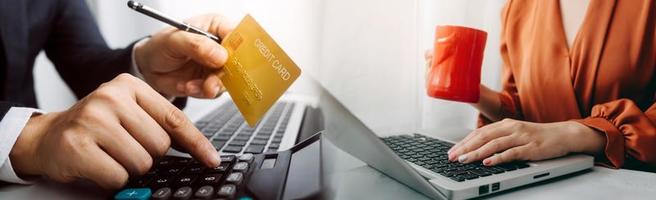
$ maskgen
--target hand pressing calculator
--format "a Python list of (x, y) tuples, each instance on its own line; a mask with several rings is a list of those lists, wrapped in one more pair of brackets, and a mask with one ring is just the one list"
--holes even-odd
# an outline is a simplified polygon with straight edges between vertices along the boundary
[(115, 197), (115, 199), (184, 199), (197, 198), (206, 199), (214, 197), (225, 198), (235, 198), (237, 194), (237, 188), (241, 185), (250, 165), (253, 164), (253, 154), (245, 154), (238, 157), (234, 156), (221, 156), (221, 165), (215, 168), (207, 168), (193, 158), (189, 158), (168, 156), (156, 162), (154, 167), (145, 175), (134, 179), (129, 182), (124, 190), (120, 191)]
[(186, 157), (167, 156), (155, 161), (153, 167), (144, 175), (137, 177), (131, 178), (127, 185), (115, 194), (114, 199), (119, 200), (143, 200), (148, 199), (159, 200), (178, 199), (182, 200), (193, 199), (234, 199), (245, 200), (268, 199), (312, 199), (319, 198), (320, 190), (320, 132), (288, 150), (276, 153), (231, 155), (221, 156), (221, 164), (215, 168), (207, 168), (195, 159)]

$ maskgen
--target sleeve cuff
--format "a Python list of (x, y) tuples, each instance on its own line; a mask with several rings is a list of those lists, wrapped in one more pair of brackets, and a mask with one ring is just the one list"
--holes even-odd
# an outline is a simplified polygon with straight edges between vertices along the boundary
[(150, 39), (151, 38), (147, 37), (140, 40), (134, 45), (133, 44), (131, 55), (131, 64), (129, 72), (132, 75), (142, 80), (144, 80), (144, 76), (143, 75), (140, 71), (138, 66), (136, 62), (136, 58), (135, 51), (136, 47), (141, 45)]
[(517, 100), (512, 97), (511, 95), (506, 92), (502, 92), (500, 93), (499, 94), (499, 98), (501, 105), (500, 115), (502, 119), (507, 118), (518, 119), (522, 118), (517, 114), (518, 112), (517, 105), (515, 104)]
[(11, 183), (22, 184), (28, 185), (33, 183), (34, 182), (30, 180), (26, 180), (19, 177), (18, 176), (13, 169), (11, 162), (9, 158), (7, 158), (0, 168), (0, 180), (3, 181)]
[(1, 162), (0, 171), (0, 181), (22, 184), (31, 184), (31, 181), (20, 178), (14, 171), (9, 158), (9, 155), (18, 137), (31, 116), (35, 113), (45, 113), (37, 109), (20, 107), (12, 107), (0, 121), (0, 164)]
[(625, 158), (624, 153), (624, 137), (621, 131), (614, 126), (611, 122), (603, 118), (595, 117), (591, 117), (583, 119), (574, 120), (596, 130), (604, 133), (606, 137), (606, 143), (605, 147), (604, 152), (605, 157), (603, 159), (602, 164), (606, 164), (606, 166), (614, 168), (620, 168), (624, 163)]

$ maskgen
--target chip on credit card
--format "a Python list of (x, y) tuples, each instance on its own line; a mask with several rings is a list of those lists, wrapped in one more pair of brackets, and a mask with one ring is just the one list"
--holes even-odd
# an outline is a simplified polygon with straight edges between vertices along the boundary
[(300, 75), (301, 70), (255, 20), (252, 16), (246, 15), (234, 30), (222, 41), (222, 45), (227, 49), (229, 56), (227, 61), (223, 68), (224, 73), (220, 78), (248, 125), (252, 127), (264, 116), (269, 109)]

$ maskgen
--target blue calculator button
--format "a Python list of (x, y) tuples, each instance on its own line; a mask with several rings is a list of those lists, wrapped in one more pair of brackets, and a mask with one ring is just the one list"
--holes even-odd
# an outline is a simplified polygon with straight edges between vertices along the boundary
[(129, 188), (121, 191), (115, 195), (114, 199), (117, 200), (147, 200), (150, 198), (151, 194), (151, 190), (148, 188)]

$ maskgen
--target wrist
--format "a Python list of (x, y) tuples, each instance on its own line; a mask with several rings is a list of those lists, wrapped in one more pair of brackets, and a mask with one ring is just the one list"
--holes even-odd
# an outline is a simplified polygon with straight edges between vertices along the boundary
[(570, 142), (570, 152), (580, 153), (584, 153), (594, 155), (602, 154), (606, 143), (606, 139), (604, 134), (594, 129), (584, 125), (578, 122), (572, 121), (567, 122), (568, 132), (572, 137), (566, 140)]
[(144, 67), (147, 66), (146, 60), (145, 49), (145, 45), (149, 39), (150, 38), (144, 38), (135, 43), (133, 48), (133, 52), (132, 54), (134, 62), (133, 63), (135, 69), (138, 73), (143, 75), (144, 73)]
[(40, 164), (37, 163), (38, 158), (37, 149), (40, 144), (40, 140), (47, 129), (47, 123), (49, 123), (52, 114), (35, 114), (30, 118), (18, 137), (9, 155), (12, 165), (12, 167), (18, 176), (22, 177), (27, 176), (36, 176), (41, 174)]
[(489, 119), (493, 121), (497, 121), (502, 119), (498, 119), (500, 115), (501, 109), (501, 101), (499, 98), (498, 92), (492, 90), (481, 84), (480, 87), (480, 97), (478, 103), (469, 104), (478, 110), (485, 116)]

